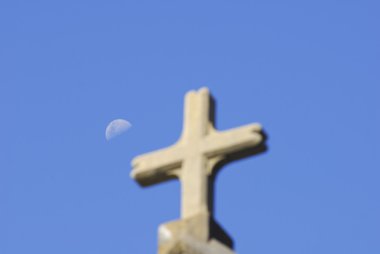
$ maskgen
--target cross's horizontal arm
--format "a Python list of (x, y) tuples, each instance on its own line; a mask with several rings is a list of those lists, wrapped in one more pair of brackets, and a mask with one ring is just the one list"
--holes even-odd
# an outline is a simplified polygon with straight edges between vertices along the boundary
[(257, 146), (263, 141), (263, 137), (261, 133), (261, 125), (257, 124), (248, 125), (221, 132), (216, 131), (211, 133), (205, 138), (204, 143), (204, 153), (208, 158), (221, 155), (226, 155), (246, 149)]
[(133, 170), (131, 173), (131, 177), (138, 181), (141, 185), (145, 186), (161, 182), (174, 177), (174, 170), (180, 168), (182, 161), (184, 157), (184, 149), (177, 144), (167, 148), (159, 150), (155, 152), (145, 154), (134, 158), (132, 162)]

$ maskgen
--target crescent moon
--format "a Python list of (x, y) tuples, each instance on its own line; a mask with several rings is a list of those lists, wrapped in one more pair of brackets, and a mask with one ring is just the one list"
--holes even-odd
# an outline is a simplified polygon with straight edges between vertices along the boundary
[(113, 138), (122, 134), (125, 132), (132, 126), (131, 123), (123, 119), (118, 119), (111, 121), (106, 128), (105, 135), (107, 141), (108, 141)]

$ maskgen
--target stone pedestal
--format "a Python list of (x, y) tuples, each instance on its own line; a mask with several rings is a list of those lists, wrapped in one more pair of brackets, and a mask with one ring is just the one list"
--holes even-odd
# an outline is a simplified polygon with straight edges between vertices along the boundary
[(236, 254), (232, 250), (233, 243), (231, 239), (217, 223), (207, 214), (201, 214), (188, 218), (170, 222), (163, 224), (159, 227), (159, 243), (158, 254)]

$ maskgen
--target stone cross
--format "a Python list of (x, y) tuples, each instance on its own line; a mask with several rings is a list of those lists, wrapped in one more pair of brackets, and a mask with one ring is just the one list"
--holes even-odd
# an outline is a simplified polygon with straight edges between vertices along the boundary
[[(188, 239), (189, 237), (198, 241), (207, 243), (212, 238), (216, 238), (212, 232), (212, 188), (214, 171), (223, 162), (250, 155), (245, 152), (252, 150), (254, 155), (263, 144), (264, 138), (260, 124), (252, 124), (225, 131), (217, 131), (214, 126), (214, 106), (212, 98), (207, 88), (203, 88), (198, 91), (189, 91), (185, 98), (184, 121), (183, 131), (179, 140), (173, 146), (136, 157), (132, 162), (133, 169), (130, 176), (143, 186), (147, 186), (174, 178), (178, 178), (181, 183), (181, 220), (167, 224), (170, 227), (161, 227), (163, 236), (160, 243), (172, 240), (180, 235)], [(160, 251), (160, 253), (175, 253), (167, 251)], [(220, 234), (227, 236), (224, 232)], [(185, 253), (180, 251), (177, 253)]]

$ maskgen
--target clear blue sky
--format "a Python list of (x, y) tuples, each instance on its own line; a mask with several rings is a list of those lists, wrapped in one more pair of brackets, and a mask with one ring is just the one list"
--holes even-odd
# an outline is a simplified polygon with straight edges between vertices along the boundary
[[(172, 144), (181, 133), (183, 96), (187, 90), (208, 86), (218, 101), (217, 126), (222, 130), (253, 122), (262, 122), (269, 136), (267, 153), (228, 165), (219, 175), (217, 185), (216, 218), (234, 239), (237, 252), (241, 254), (376, 254), (380, 253), (380, 112), (380, 29), (379, 0), (266, 1), (146, 1), (100, 1), (96, 0), (36, 1), (1, 0), (0, 9), (0, 254), (147, 254), (156, 252), (157, 225), (179, 217), (179, 184), (175, 181), (143, 189), (129, 178), (130, 162), (134, 156)], [(105, 126), (114, 118), (125, 118), (134, 125), (127, 133), (109, 142), (104, 139)]]

